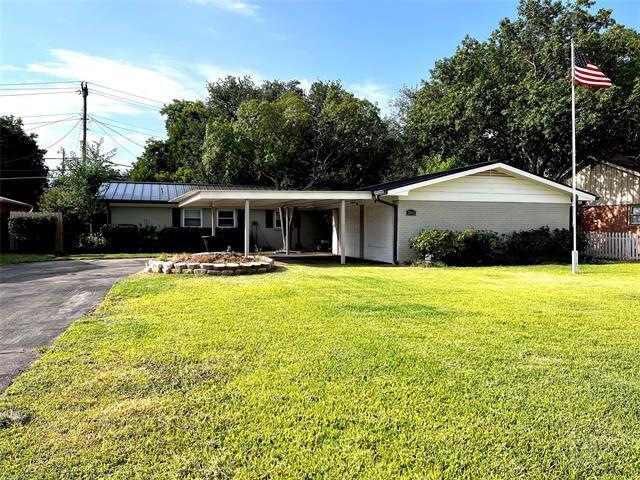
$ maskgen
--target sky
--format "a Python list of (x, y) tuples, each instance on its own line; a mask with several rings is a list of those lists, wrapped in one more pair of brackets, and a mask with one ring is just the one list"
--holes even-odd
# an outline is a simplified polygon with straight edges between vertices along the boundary
[[(505, 17), (516, 18), (517, 1), (506, 0), (424, 1), (254, 0), (144, 0), (110, 1), (0, 0), (0, 115), (10, 114), (22, 117), (28, 132), (37, 133), (39, 146), (48, 148), (47, 164), (54, 169), (59, 163), (59, 148), (78, 152), (81, 139), (79, 81), (88, 81), (89, 141), (104, 139), (104, 149), (117, 148), (116, 163), (129, 166), (141, 152), (148, 137), (164, 138), (164, 123), (158, 108), (173, 99), (205, 99), (207, 82), (229, 75), (251, 75), (257, 83), (265, 79), (300, 80), (304, 88), (317, 79), (338, 79), (350, 91), (377, 104), (386, 116), (391, 112), (389, 103), (404, 85), (415, 86), (428, 77), (437, 59), (452, 55), (466, 34), (484, 41)], [(640, 30), (640, 0), (601, 0), (595, 6), (613, 9), (614, 19), (623, 24)]]

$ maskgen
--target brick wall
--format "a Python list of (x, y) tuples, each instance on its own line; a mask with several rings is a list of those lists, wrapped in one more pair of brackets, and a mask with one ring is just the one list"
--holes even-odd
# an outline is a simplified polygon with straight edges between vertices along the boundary
[(627, 232), (640, 234), (640, 225), (629, 225), (629, 209), (628, 205), (603, 205), (601, 206), (594, 206), (582, 207), (579, 212), (578, 224), (580, 228), (586, 231), (617, 232)]

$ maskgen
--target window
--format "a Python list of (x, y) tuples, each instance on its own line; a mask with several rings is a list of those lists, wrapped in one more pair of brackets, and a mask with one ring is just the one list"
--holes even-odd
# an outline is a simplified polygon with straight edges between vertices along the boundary
[(640, 205), (630, 205), (629, 210), (629, 223), (632, 225), (640, 225)]
[(273, 225), (275, 229), (281, 229), (282, 227), (279, 211), (277, 209), (273, 211)]
[(202, 209), (183, 209), (183, 227), (202, 227)]
[(217, 228), (236, 228), (236, 214), (235, 210), (217, 210)]

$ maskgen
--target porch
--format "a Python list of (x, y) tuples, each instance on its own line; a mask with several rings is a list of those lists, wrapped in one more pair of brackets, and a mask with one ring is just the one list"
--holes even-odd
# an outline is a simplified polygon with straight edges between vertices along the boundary
[[(242, 224), (237, 226), (242, 229), (244, 240), (244, 253), (247, 257), (251, 252), (252, 229), (256, 222), (252, 222), (252, 211), (258, 210), (279, 212), (274, 222), (279, 219), (283, 242), (283, 257), (300, 258), (304, 256), (316, 259), (338, 256), (341, 264), (345, 264), (347, 253), (346, 238), (348, 234), (347, 217), (347, 204), (362, 204), (372, 201), (371, 192), (349, 191), (293, 191), (250, 189), (230, 189), (220, 190), (195, 190), (171, 199), (183, 209), (198, 208), (210, 209), (211, 221), (211, 235), (216, 236), (216, 221), (219, 211), (226, 211), (238, 209), (242, 212)], [(292, 239), (293, 215), (321, 211), (331, 212), (331, 252), (314, 252), (294, 253), (296, 238)], [(298, 238), (300, 234), (300, 226), (298, 225)], [(254, 238), (258, 236), (256, 231)], [(301, 243), (299, 237), (297, 243)]]

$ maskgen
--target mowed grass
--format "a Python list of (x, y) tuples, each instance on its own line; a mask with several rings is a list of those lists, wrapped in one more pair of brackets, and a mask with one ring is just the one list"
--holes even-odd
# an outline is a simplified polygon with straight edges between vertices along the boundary
[(0, 478), (510, 478), (638, 478), (640, 474), (640, 264), (582, 266), (583, 274), (572, 277), (567, 266), (426, 269), (359, 265), (345, 266), (289, 266), (277, 272), (258, 276), (226, 277), (138, 275), (116, 284), (99, 310), (74, 323), (38, 362), (0, 396)]

